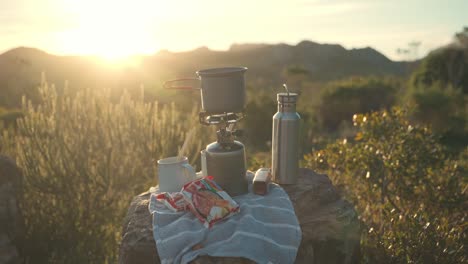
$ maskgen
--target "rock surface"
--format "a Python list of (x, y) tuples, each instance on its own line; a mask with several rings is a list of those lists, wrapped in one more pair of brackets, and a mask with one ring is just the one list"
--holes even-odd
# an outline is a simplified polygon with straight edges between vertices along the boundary
[(0, 156), (0, 264), (11, 264), (22, 263), (20, 253), (24, 228), (23, 220), (18, 205), (18, 199), (21, 188), (21, 174), (14, 161), (4, 156)]
[[(360, 255), (360, 228), (358, 218), (353, 206), (341, 197), (327, 176), (323, 174), (318, 174), (308, 169), (299, 169), (299, 182), (294, 185), (288, 185), (282, 186), (289, 195), (292, 202), (302, 230), (302, 240), (295, 263), (358, 263)], [(152, 218), (148, 210), (148, 206), (150, 195), (148, 191), (135, 197), (130, 206), (124, 224), (122, 241), (120, 247), (119, 264), (160, 263), (152, 231)], [(196, 259), (191, 263), (254, 263), (250, 260), (238, 258), (226, 258), (203, 256)]]

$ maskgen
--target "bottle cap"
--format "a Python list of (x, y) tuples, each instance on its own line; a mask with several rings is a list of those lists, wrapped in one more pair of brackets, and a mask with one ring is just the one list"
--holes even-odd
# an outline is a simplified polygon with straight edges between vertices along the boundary
[(277, 99), (278, 103), (282, 104), (287, 103), (291, 103), (295, 104), (297, 102), (298, 94), (296, 93), (278, 93), (277, 95)]

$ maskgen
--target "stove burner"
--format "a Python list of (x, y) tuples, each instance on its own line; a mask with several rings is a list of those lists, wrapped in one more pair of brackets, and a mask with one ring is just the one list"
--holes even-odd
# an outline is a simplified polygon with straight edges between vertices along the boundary
[(199, 115), (199, 120), (201, 124), (206, 125), (212, 125), (229, 124), (233, 124), (239, 121), (244, 118), (244, 114), (242, 113), (234, 113), (214, 114), (210, 114), (206, 112), (200, 112)]

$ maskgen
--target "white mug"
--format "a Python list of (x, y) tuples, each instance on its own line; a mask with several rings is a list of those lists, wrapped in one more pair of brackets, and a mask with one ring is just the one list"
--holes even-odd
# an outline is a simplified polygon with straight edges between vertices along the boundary
[(193, 167), (189, 165), (187, 157), (183, 157), (179, 159), (176, 157), (170, 157), (166, 158), (158, 160), (158, 162), (159, 191), (164, 192), (179, 192), (185, 184), (191, 181), (196, 179), (196, 173)]

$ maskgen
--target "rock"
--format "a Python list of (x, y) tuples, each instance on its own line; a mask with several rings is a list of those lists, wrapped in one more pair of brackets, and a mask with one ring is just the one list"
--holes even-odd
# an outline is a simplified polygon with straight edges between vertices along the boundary
[[(299, 183), (292, 185), (286, 185), (282, 186), (289, 195), (292, 202), (302, 230), (302, 240), (295, 263), (359, 263), (360, 251), (360, 227), (358, 217), (352, 205), (348, 202), (342, 199), (338, 192), (326, 175), (316, 173), (308, 169), (299, 169)], [(123, 235), (120, 247), (119, 258), (119, 264), (142, 263), (160, 263), (152, 231), (152, 218), (148, 210), (148, 206), (150, 195), (148, 191), (135, 197), (131, 204), (127, 214), (123, 228)], [(205, 256), (201, 256), (191, 263), (255, 263), (249, 260), (240, 258), (225, 258)]]
[(4, 156), (0, 156), (0, 264), (9, 264), (22, 263), (20, 255), (22, 242), (23, 241), (24, 223), (18, 204), (18, 200), (21, 189), (21, 174), (14, 161)]
[(152, 217), (149, 212), (148, 207), (150, 196), (150, 192), (145, 192), (135, 197), (132, 201), (123, 225), (123, 235), (120, 247), (119, 256), (119, 263), (132, 263), (136, 264), (143, 263), (160, 263), (158, 256), (155, 242), (153, 237), (152, 226)]

